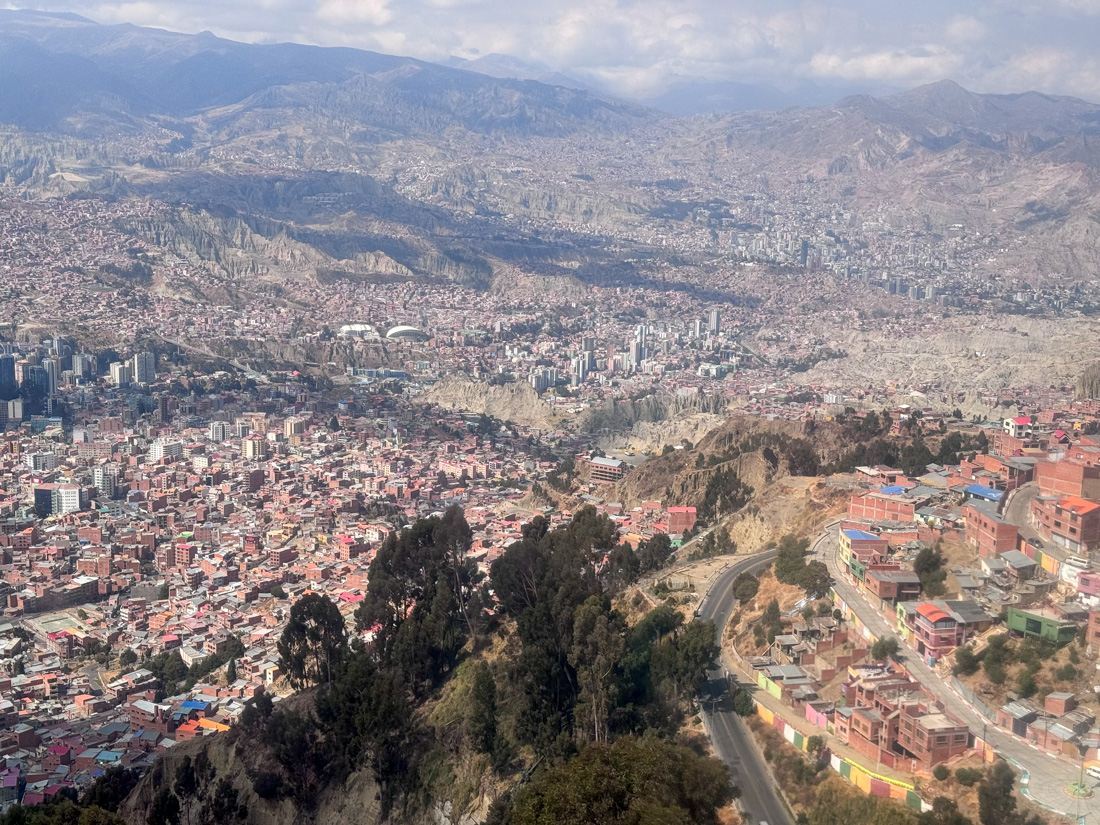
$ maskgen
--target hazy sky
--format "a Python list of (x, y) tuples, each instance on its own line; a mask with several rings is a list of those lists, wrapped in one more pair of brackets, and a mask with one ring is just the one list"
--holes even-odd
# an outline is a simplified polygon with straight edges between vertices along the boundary
[(95, 0), (0, 0), (0, 4), (77, 12), (100, 22), (130, 22), (188, 32), (208, 30), (227, 38), (259, 42), (287, 40), (324, 45), (345, 45), (436, 60), (452, 54), (469, 58), (496, 52), (536, 61), (626, 95), (646, 97), (660, 92), (677, 76), (789, 85), (800, 82), (901, 88), (949, 77), (976, 91), (1018, 91), (1029, 89), (1076, 95), (1100, 101), (1100, 0), (839, 0), (829, 3), (758, 0), (135, 0), (126, 3)]

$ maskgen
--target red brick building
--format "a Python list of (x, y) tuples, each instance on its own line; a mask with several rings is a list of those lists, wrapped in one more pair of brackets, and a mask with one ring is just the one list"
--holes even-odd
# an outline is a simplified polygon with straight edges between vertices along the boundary
[(1018, 540), (1018, 529), (1013, 525), (1005, 521), (997, 511), (995, 503), (973, 500), (964, 505), (962, 511), (966, 526), (966, 542), (976, 548), (982, 557), (992, 557), (1016, 548)]
[(1074, 496), (1089, 499), (1100, 499), (1100, 467), (1070, 460), (1056, 461), (1041, 461), (1036, 464), (1035, 477), (1041, 494), (1047, 496)]
[(1031, 523), (1043, 538), (1075, 554), (1085, 556), (1100, 546), (1100, 504), (1074, 496), (1066, 496), (1058, 498), (1042, 496), (1032, 501), (1029, 516)]
[(681, 534), (694, 527), (696, 520), (696, 508), (687, 506), (674, 506), (668, 508), (668, 532), (674, 535)]
[(848, 514), (851, 518), (869, 521), (886, 520), (904, 522), (910, 522), (914, 520), (915, 511), (922, 504), (913, 499), (896, 494), (890, 494), (874, 491), (855, 496), (848, 502)]

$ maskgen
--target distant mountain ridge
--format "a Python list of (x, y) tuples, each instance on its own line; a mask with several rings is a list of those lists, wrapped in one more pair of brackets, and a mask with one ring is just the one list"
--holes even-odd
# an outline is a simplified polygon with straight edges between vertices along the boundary
[[(610, 128), (653, 116), (641, 107), (575, 90), (527, 81), (496, 78), (412, 59), (347, 48), (326, 48), (293, 44), (255, 45), (221, 39), (207, 32), (189, 35), (130, 25), (101, 25), (76, 15), (0, 10), (0, 120), (34, 130), (79, 131), (88, 118), (107, 119), (112, 125), (125, 127), (151, 115), (185, 119), (215, 107), (232, 106), (275, 88), (292, 90), (303, 84), (323, 84), (343, 105), (373, 110), (385, 107), (402, 115), (389, 118), (386, 128), (411, 132), (457, 125), (478, 132), (508, 131), (526, 134), (566, 134), (578, 128)], [(301, 97), (290, 90), (286, 98)]]

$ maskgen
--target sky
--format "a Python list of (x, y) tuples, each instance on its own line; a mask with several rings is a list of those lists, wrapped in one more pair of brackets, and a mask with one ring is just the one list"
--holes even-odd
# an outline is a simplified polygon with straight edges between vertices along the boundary
[(285, 41), (354, 47), (433, 60), (454, 56), (472, 59), (493, 53), (507, 54), (563, 72), (612, 93), (643, 99), (661, 94), (685, 79), (766, 84), (783, 90), (808, 85), (875, 91), (906, 88), (949, 78), (976, 92), (1038, 91), (1073, 95), (1100, 102), (1100, 0), (836, 0), (832, 2), (794, 2), (790, 0), (121, 0), (0, 0), (0, 5), (74, 12), (104, 23), (128, 22), (186, 32), (211, 31), (219, 36), (251, 42)]

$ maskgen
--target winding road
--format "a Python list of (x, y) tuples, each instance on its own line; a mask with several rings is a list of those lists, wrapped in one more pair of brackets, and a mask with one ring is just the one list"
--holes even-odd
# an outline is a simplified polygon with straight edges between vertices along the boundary
[[(791, 819), (775, 785), (770, 771), (743, 721), (733, 710), (726, 677), (732, 675), (728, 665), (723, 661), (724, 666), (717, 666), (708, 672), (707, 698), (702, 701), (701, 715), (712, 742), (720, 758), (729, 766), (732, 780), (741, 790), (741, 806), (751, 824), (790, 825)], [(774, 550), (738, 561), (714, 580), (696, 611), (701, 619), (714, 621), (721, 639), (736, 604), (731, 588), (735, 577), (744, 572), (754, 572), (770, 564), (777, 554)]]

